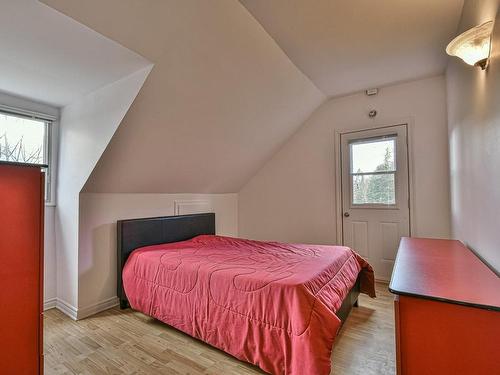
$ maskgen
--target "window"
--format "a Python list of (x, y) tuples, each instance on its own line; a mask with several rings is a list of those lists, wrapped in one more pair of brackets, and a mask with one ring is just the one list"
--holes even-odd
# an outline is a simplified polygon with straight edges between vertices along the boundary
[(50, 201), (50, 180), (50, 158), (51, 154), (50, 149), (50, 137), (52, 121), (8, 112), (0, 111), (0, 161), (16, 163), (21, 163), (41, 165), (46, 172), (46, 179), (45, 200)]
[(352, 186), (352, 205), (395, 205), (396, 201), (395, 192), (396, 158), (396, 136), (388, 136), (384, 137), (359, 140), (350, 143), (350, 171)]

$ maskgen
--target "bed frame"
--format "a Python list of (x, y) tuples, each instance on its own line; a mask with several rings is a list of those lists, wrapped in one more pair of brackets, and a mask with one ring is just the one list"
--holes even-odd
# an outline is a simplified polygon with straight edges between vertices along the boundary
[(206, 234), (211, 235), (215, 234), (215, 213), (197, 214), (147, 218), (124, 220), (117, 221), (117, 295), (120, 301), (120, 309), (128, 308), (129, 304), (123, 288), (122, 277), (122, 270), (130, 254), (137, 248), (147, 246), (168, 243), (183, 241), (187, 240), (199, 235)]
[[(215, 234), (215, 213), (204, 213), (198, 214), (147, 218), (124, 220), (117, 221), (117, 294), (119, 298), (121, 310), (130, 307), (123, 288), (122, 279), (122, 270), (130, 254), (139, 247), (184, 241), (199, 235), (206, 234), (211, 235)], [(355, 285), (344, 300), (336, 315), (344, 322), (353, 306), (357, 306), (357, 301), (359, 293), (359, 277)]]

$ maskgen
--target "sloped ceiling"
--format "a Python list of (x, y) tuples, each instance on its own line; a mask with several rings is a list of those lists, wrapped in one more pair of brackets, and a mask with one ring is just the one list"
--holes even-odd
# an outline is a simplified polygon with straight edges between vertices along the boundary
[(150, 60), (155, 66), (86, 184), (84, 190), (94, 192), (140, 192), (144, 193), (207, 192), (213, 193), (236, 192), (293, 133), (325, 98), (324, 94), (294, 65), (261, 26), (237, 0), (187, 1), (80, 0), (44, 0), (47, 4)]
[(328, 96), (337, 96), (369, 88), (443, 73), (447, 60), (444, 48), (456, 32), (464, 0), (416, 0), (412, 1), (388, 0), (240, 0), (275, 40), (296, 65)]
[(101, 87), (111, 83), (144, 67), (148, 62), (142, 57), (49, 7), (35, 0), (0, 0), (0, 90), (12, 94), (55, 106), (63, 106)]

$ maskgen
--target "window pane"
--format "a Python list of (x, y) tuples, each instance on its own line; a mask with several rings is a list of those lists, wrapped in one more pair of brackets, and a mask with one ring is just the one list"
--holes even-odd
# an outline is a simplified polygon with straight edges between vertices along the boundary
[(382, 139), (367, 140), (351, 143), (350, 147), (351, 155), (351, 173), (367, 173), (381, 171), (395, 171), (395, 139), (380, 138)]
[(38, 120), (23, 118), (0, 113), (0, 160), (7, 161), (24, 163), (41, 164), (47, 163), (45, 146), (45, 133), (46, 129), (45, 122)]
[(357, 175), (352, 175), (352, 200), (354, 205), (365, 204), (382, 204), (393, 205), (396, 203), (395, 196), (395, 176), (393, 172), (388, 174), (379, 174)]

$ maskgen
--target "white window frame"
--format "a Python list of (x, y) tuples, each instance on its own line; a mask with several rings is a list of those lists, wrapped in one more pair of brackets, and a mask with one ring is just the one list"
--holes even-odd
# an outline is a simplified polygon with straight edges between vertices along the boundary
[[(395, 203), (385, 204), (387, 203), (360, 203), (358, 204), (354, 203), (353, 190), (353, 176), (358, 175), (378, 175), (382, 174), (387, 175), (393, 174), (394, 178), (394, 183), (396, 187), (398, 182), (396, 155), (397, 153), (397, 134), (383, 134), (385, 135), (376, 136), (349, 142), (349, 170), (350, 208), (363, 208), (386, 209), (395, 209), (399, 208), (398, 203), (398, 192), (395, 188), (394, 195)], [(385, 140), (393, 140), (394, 144), (394, 160), (395, 162), (393, 171), (387, 171), (359, 173), (352, 171), (353, 160), (352, 159), (352, 145), (355, 144), (368, 143), (376, 141), (383, 141)]]
[(50, 206), (55, 206), (55, 165), (56, 145), (57, 145), (55, 137), (57, 136), (57, 132), (58, 118), (52, 115), (32, 111), (0, 104), (0, 112), (7, 115), (14, 116), (42, 121), (44, 122), (46, 127), (45, 136), (46, 148), (45, 148), (47, 164), (48, 166), (46, 172), (46, 182), (45, 205)]

